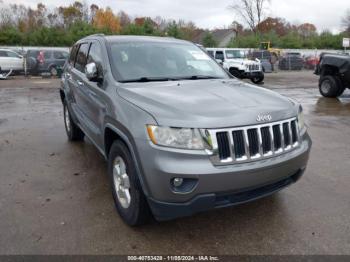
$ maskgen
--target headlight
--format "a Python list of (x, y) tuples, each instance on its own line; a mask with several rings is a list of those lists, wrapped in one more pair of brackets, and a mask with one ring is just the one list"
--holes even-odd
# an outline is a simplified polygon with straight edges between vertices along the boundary
[(162, 146), (175, 148), (197, 150), (202, 150), (206, 148), (204, 141), (200, 132), (198, 129), (182, 128), (164, 127), (151, 125), (147, 125), (147, 131), (149, 136), (152, 142), (157, 145)]
[(298, 115), (298, 121), (299, 129), (301, 132), (304, 128), (305, 127), (304, 116), (302, 107), (300, 105)]

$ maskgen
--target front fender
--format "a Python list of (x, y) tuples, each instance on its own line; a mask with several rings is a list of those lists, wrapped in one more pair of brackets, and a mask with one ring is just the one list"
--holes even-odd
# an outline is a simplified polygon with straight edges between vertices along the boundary
[[(115, 120), (111, 118), (107, 117), (106, 120), (104, 127), (104, 132), (105, 134), (107, 128), (111, 129), (112, 131), (116, 133), (127, 146), (134, 161), (138, 177), (145, 196), (149, 197), (149, 188), (146, 180), (144, 177), (139, 154), (134, 140), (131, 134), (122, 124)], [(107, 153), (105, 153), (105, 158), (107, 159), (108, 158)]]

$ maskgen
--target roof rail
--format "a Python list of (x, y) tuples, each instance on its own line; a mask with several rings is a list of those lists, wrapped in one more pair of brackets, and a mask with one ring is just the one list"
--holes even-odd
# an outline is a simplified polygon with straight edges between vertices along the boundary
[(96, 33), (98, 34), (93, 34), (85, 37), (101, 36), (105, 36), (105, 34), (103, 33)]

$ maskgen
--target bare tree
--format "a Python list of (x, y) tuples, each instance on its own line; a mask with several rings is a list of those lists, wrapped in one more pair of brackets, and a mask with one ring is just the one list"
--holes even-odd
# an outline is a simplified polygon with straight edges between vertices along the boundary
[(233, 10), (237, 15), (241, 17), (252, 31), (255, 32), (257, 31), (257, 25), (264, 19), (265, 15), (266, 7), (268, 3), (271, 0), (234, 0), (234, 3), (229, 8)]
[(350, 9), (348, 9), (345, 16), (344, 16), (342, 20), (342, 24), (345, 29), (349, 34), (350, 32)]

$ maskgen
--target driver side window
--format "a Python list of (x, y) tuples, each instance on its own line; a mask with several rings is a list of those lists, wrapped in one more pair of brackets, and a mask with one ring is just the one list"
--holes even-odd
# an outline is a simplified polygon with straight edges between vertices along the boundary
[(215, 55), (215, 59), (216, 59), (224, 61), (224, 55), (223, 51), (217, 51)]

